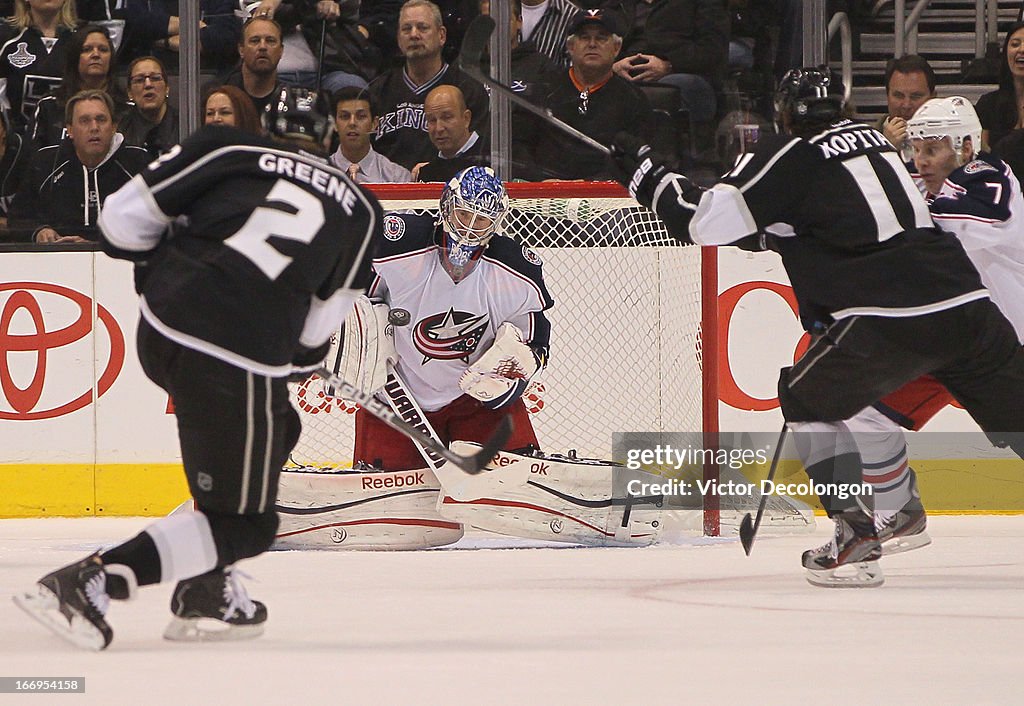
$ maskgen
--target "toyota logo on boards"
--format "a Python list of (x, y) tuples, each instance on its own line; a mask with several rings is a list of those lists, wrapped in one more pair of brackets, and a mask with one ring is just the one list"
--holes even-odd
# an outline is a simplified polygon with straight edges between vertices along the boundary
[(62, 368), (73, 369), (76, 361), (97, 359), (96, 399), (111, 387), (123, 367), (125, 354), (124, 336), (111, 312), (96, 303), (96, 317), (100, 325), (93, 339), (89, 336), (93, 331), (93, 299), (77, 291), (56, 284), (37, 282), (0, 282), (0, 420), (35, 420), (59, 417), (83, 408), (93, 401), (93, 376), (84, 375), (72, 384), (46, 384), (56, 378), (54, 371)]

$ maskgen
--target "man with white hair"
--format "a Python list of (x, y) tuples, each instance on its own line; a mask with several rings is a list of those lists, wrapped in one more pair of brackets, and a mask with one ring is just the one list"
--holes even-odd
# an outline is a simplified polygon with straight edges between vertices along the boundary
[[(570, 23), (567, 47), (572, 66), (553, 79), (543, 101), (553, 115), (602, 144), (610, 144), (617, 133), (626, 132), (648, 142), (653, 136), (653, 112), (644, 94), (627, 80), (613, 73), (613, 65), (620, 50), (625, 29), (621, 16), (609, 10), (580, 10)], [(521, 139), (524, 144), (530, 144), (533, 170), (522, 176), (536, 180), (553, 178), (599, 180), (613, 177), (609, 166), (601, 153), (537, 120), (531, 120)]]

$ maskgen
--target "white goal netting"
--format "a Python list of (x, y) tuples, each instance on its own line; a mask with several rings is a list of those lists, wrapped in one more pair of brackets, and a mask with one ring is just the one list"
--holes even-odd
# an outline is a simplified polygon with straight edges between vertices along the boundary
[[(505, 234), (537, 251), (543, 261), (545, 282), (556, 304), (547, 314), (551, 322), (551, 353), (548, 368), (524, 396), (540, 443), (546, 452), (565, 453), (573, 449), (580, 457), (611, 458), (613, 432), (700, 431), (704, 428), (704, 381), (702, 377), (702, 252), (697, 246), (683, 246), (669, 236), (655, 215), (629, 198), (621, 188), (610, 184), (510, 185), (511, 209), (503, 228)], [(293, 387), (304, 428), (292, 458), (296, 465), (340, 468), (352, 465), (353, 408), (338, 399), (324, 397), (322, 383), (315, 379)], [(387, 212), (435, 213), (441, 185), (374, 186)], [(717, 411), (717, 394), (707, 402)]]

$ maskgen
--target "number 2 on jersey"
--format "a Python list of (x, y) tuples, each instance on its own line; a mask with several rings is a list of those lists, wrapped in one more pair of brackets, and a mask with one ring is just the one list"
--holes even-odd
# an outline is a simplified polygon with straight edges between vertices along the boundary
[(278, 251), (268, 240), (272, 236), (298, 241), (307, 244), (311, 242), (325, 222), (323, 205), (318, 198), (290, 182), (278, 180), (267, 195), (266, 202), (281, 202), (294, 208), (297, 212), (289, 213), (273, 206), (266, 205), (255, 208), (243, 226), (233, 235), (225, 240), (225, 244), (247, 257), (266, 274), (270, 280), (275, 280), (291, 262), (293, 258)]

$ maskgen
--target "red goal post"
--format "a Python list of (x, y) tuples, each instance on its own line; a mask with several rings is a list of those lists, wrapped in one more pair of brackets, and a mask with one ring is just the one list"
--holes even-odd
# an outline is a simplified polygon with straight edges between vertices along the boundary
[[(544, 264), (545, 282), (556, 303), (548, 313), (553, 328), (549, 366), (525, 396), (542, 449), (555, 454), (575, 450), (580, 457), (611, 458), (612, 432), (703, 432), (705, 448), (718, 448), (718, 377), (717, 250), (683, 245), (673, 239), (653, 213), (632, 200), (623, 187), (613, 182), (507, 183), (511, 206), (502, 228), (505, 234), (537, 252)], [(351, 408), (319, 393), (317, 382), (308, 382), (296, 390), (305, 430), (293, 457), (297, 464), (341, 467), (352, 463)], [(372, 184), (368, 186), (388, 212), (436, 213), (443, 184)], [(705, 498), (704, 533), (718, 534), (719, 516), (716, 496)], [(704, 477), (717, 479), (718, 468), (708, 463)]]

